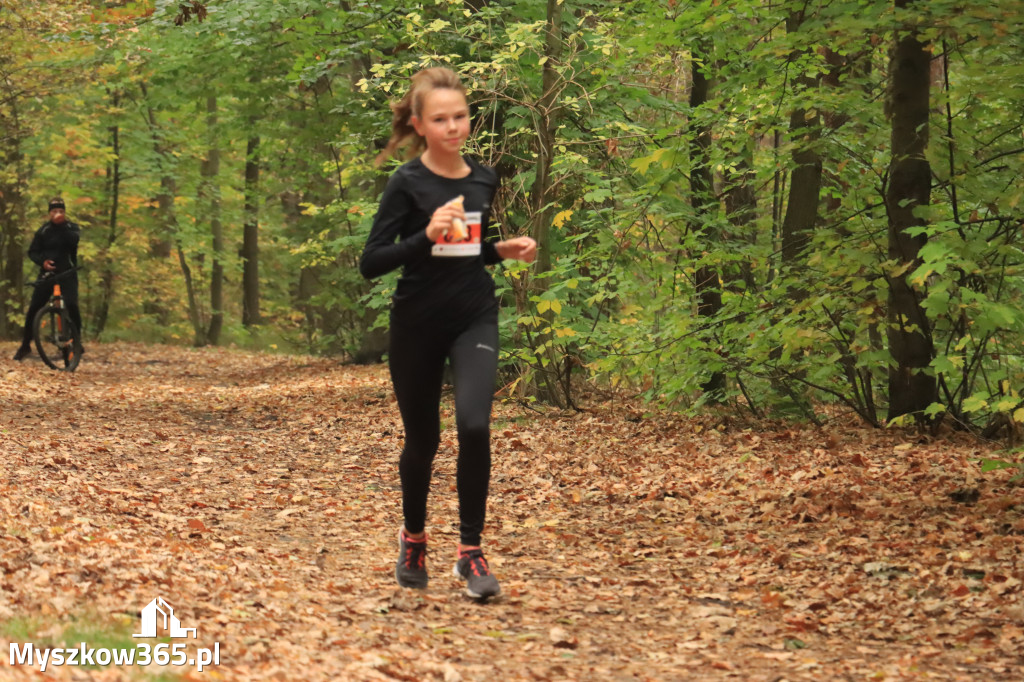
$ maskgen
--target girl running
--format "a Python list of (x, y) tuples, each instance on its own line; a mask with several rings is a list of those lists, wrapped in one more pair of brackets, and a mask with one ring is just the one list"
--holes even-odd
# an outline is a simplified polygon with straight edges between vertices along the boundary
[(406, 97), (393, 106), (392, 135), (381, 159), (410, 144), (409, 155), (420, 154), (395, 170), (386, 187), (359, 265), (363, 277), (375, 278), (402, 266), (391, 309), (389, 367), (406, 438), (399, 462), (405, 524), (400, 530), (396, 578), (401, 587), (426, 588), (426, 505), (434, 457), (440, 442), (439, 408), (445, 360), (450, 362), (453, 374), (458, 441), (457, 480), (461, 534), (453, 573), (464, 580), (469, 596), (483, 600), (501, 592), (481, 549), (491, 465), (489, 427), (498, 356), (498, 307), (493, 280), (485, 266), (510, 258), (532, 263), (536, 256), (536, 242), (527, 236), (501, 241), (487, 239), (492, 201), (499, 181), (493, 170), (460, 153), (470, 131), (469, 109), (460, 77), (447, 68), (429, 68), (414, 74)]

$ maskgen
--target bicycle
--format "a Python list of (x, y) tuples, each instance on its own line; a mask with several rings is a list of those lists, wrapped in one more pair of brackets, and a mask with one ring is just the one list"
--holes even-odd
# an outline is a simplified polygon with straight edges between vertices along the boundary
[(80, 268), (76, 267), (58, 275), (47, 272), (29, 286), (38, 286), (52, 283), (53, 291), (49, 301), (34, 317), (32, 333), (35, 346), (43, 362), (52, 369), (71, 372), (77, 368), (82, 356), (82, 345), (79, 331), (71, 319), (63, 298), (58, 280)]

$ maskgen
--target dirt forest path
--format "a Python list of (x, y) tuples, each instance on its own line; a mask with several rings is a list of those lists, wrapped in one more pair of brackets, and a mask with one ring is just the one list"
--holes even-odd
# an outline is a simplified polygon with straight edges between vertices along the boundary
[(1024, 495), (1007, 472), (978, 473), (983, 446), (967, 438), (938, 441), (904, 432), (876, 431), (845, 423), (824, 429), (787, 427), (752, 429), (647, 412), (642, 405), (591, 398), (584, 413), (543, 415), (513, 404), (496, 404), (493, 434), (494, 464), (486, 546), (504, 594), (483, 606), (466, 598), (450, 572), (456, 534), (453, 419), (446, 401), (443, 438), (430, 499), (431, 585), (427, 592), (401, 591), (392, 580), (400, 502), (396, 466), (402, 431), (384, 367), (344, 367), (331, 360), (225, 351), (94, 343), (74, 376), (50, 372), (37, 361), (0, 360), (0, 553), (0, 679), (40, 679), (39, 670), (7, 660), (10, 641), (62, 642), (72, 623), (88, 620), (129, 633), (140, 632), (139, 610), (159, 595), (171, 603), (183, 625), (198, 628), (197, 646), (220, 645), (221, 663), (199, 674), (190, 668), (50, 667), (42, 679), (369, 680), (905, 680), (1022, 680), (1024, 673)]

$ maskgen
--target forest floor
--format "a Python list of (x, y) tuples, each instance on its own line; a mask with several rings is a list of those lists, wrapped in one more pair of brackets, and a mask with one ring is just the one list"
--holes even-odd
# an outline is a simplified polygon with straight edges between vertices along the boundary
[[(163, 347), (92, 344), (75, 375), (51, 372), (35, 358), (16, 364), (5, 349), (0, 368), (0, 679), (377, 680), (482, 680), (1021, 680), (1024, 676), (1024, 489), (1007, 470), (980, 474), (979, 461), (992, 449), (963, 434), (938, 440), (909, 431), (870, 429), (842, 419), (824, 428), (687, 419), (625, 400), (589, 396), (578, 413), (543, 412), (496, 402), (493, 432), (494, 463), (485, 547), (503, 594), (485, 605), (469, 600), (450, 572), (456, 538), (453, 418), (446, 393), (443, 436), (430, 499), (431, 587), (423, 592), (398, 589), (392, 578), (401, 505), (396, 464), (403, 434), (385, 366), (347, 367), (326, 359)], [(10, 642), (55, 648), (132, 648), (142, 643), (140, 610), (158, 596), (170, 603), (182, 626), (198, 628), (187, 649), (219, 647), (220, 663), (200, 673), (192, 666), (77, 667), (10, 664)]]

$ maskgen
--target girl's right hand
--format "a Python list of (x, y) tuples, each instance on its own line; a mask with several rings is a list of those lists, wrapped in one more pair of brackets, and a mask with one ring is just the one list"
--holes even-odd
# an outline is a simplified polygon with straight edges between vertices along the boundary
[(438, 208), (433, 214), (426, 229), (426, 235), (431, 242), (436, 242), (446, 233), (452, 229), (452, 219), (458, 217), (465, 222), (465, 213), (461, 204), (456, 204), (448, 203)]

